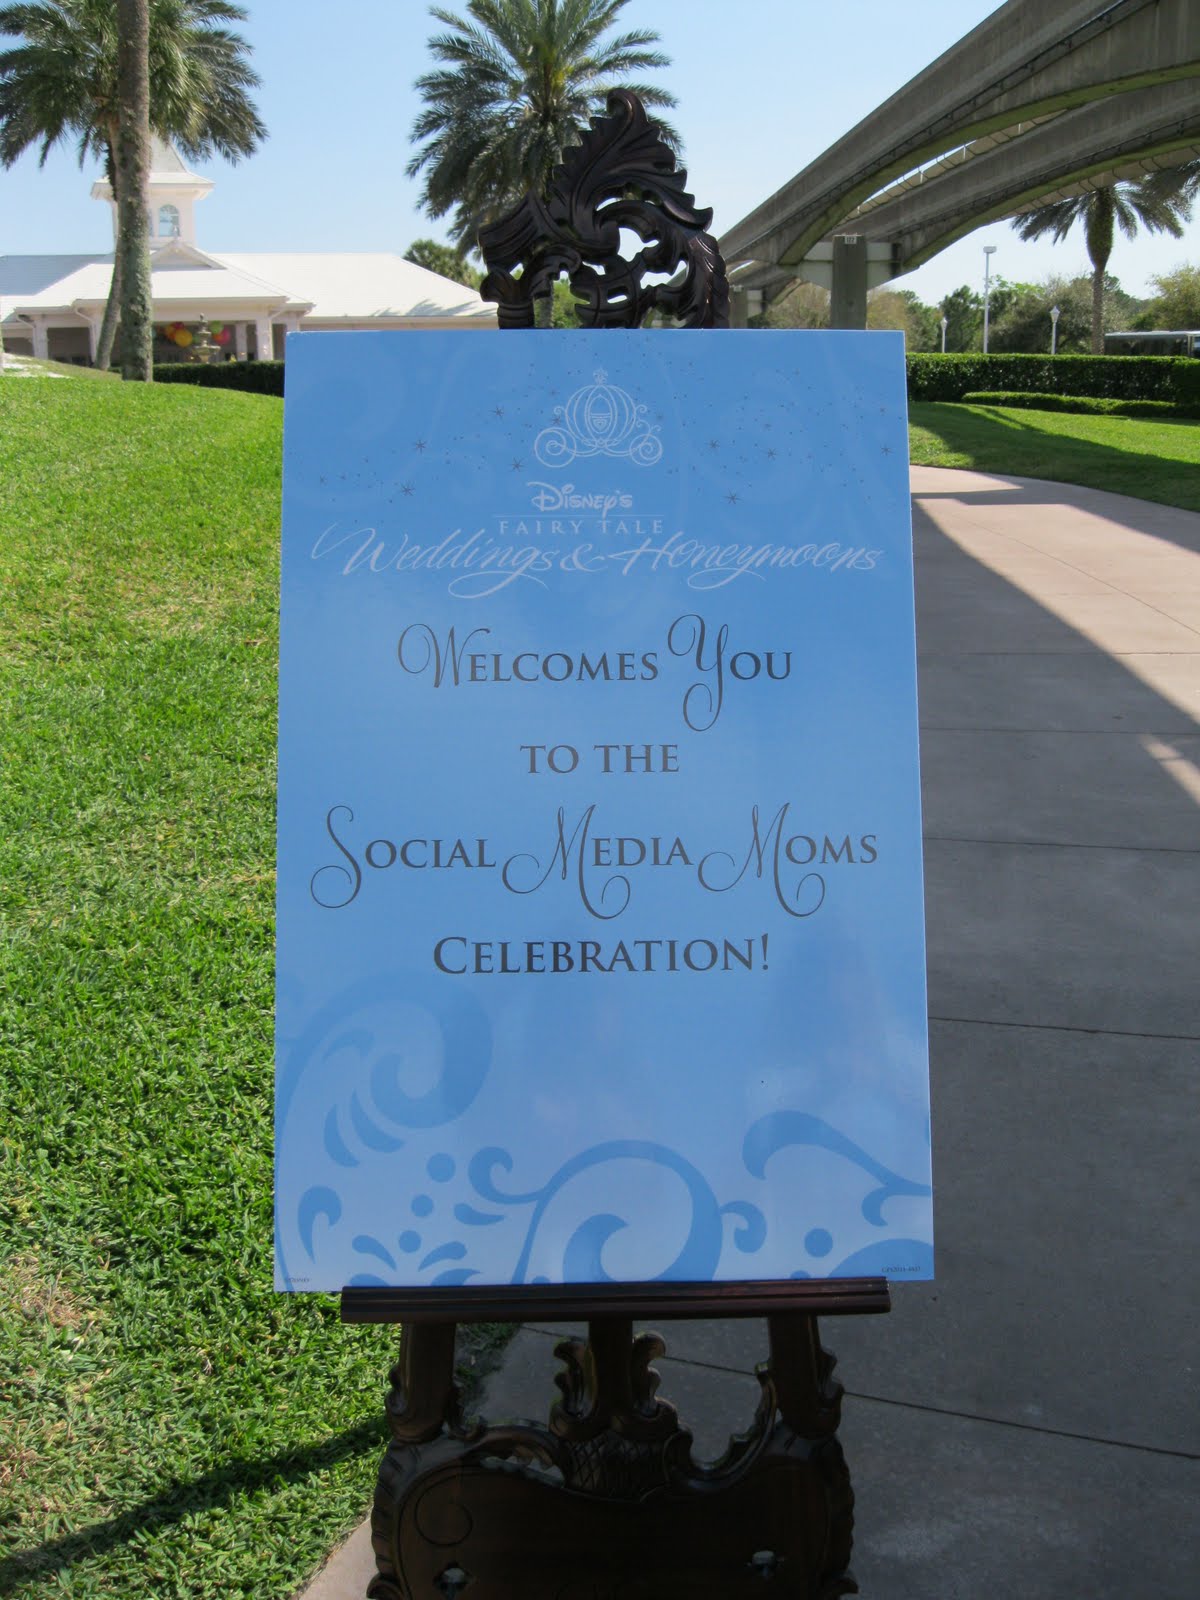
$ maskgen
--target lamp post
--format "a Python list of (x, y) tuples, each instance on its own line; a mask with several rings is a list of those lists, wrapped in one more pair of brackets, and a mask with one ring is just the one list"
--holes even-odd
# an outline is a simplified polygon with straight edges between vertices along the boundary
[(989, 338), (990, 282), (990, 259), (997, 249), (996, 245), (985, 245), (983, 249), (985, 257), (984, 310), (983, 331), (983, 353), (988, 354)]
[(940, 318), (941, 338), (941, 353), (946, 354), (946, 342), (948, 323), (948, 318), (944, 315)]
[(1051, 352), (1052, 356), (1056, 354), (1057, 342), (1057, 328), (1060, 315), (1060, 308), (1057, 304), (1052, 307), (1050, 312), (1052, 323), (1052, 337)]

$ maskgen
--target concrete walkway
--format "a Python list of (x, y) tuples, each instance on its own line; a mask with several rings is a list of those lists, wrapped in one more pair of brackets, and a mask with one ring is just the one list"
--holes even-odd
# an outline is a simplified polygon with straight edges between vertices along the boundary
[[(854, 1569), (867, 1600), (975, 1600), (1002, 1594), (1030, 1600), (1195, 1600), (1200, 1593), (1200, 1294), (1196, 1286), (1200, 960), (1200, 516), (1112, 495), (1034, 481), (914, 467), (939, 1281), (897, 1288), (891, 1317), (823, 1324), (848, 1392), (842, 1434), (858, 1498)], [(755, 1386), (748, 1374), (766, 1350), (761, 1322), (669, 1325), (661, 1386), (712, 1455), (751, 1417)], [(510, 1347), (482, 1408), (491, 1419), (548, 1413), (557, 1328), (525, 1327)], [(306, 1600), (359, 1600), (374, 1566), (363, 1528), (308, 1589)]]

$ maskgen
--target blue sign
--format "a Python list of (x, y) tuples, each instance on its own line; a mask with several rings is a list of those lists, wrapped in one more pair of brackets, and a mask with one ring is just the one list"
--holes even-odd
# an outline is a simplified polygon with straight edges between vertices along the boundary
[(277, 1041), (277, 1269), (280, 1288), (932, 1276), (931, 1205), (913, 599), (902, 338), (885, 333), (458, 332), (296, 335), (288, 341), (280, 692)]

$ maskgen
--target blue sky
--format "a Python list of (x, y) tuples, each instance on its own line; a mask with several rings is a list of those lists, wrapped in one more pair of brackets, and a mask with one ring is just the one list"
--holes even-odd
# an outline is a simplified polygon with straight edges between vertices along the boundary
[[(435, 26), (420, 0), (354, 0), (332, 9), (325, 0), (250, 0), (246, 33), (263, 81), (258, 104), (272, 137), (259, 154), (233, 168), (219, 161), (202, 168), (218, 185), (197, 213), (199, 243), (213, 250), (404, 250), (415, 236), (444, 237), (444, 228), (419, 213), (417, 182), (406, 177), (410, 127), (419, 108), (412, 81), (430, 65), (425, 42)], [(714, 207), (716, 233), (731, 226), (996, 7), (987, 0), (745, 0), (735, 7), (694, 0), (631, 0), (624, 14), (629, 26), (655, 28), (673, 65), (660, 77), (680, 101), (674, 118), (684, 138), (691, 186), (699, 202)], [(72, 151), (58, 150), (41, 170), (32, 154), (0, 176), (0, 253), (71, 252), (111, 247), (107, 207), (88, 198), (95, 169), (79, 171)], [(1004, 221), (972, 234), (899, 283), (932, 302), (963, 282), (982, 287), (984, 242), (998, 245), (992, 271), (1019, 282), (1087, 270), (1084, 244), (1078, 233), (1061, 246), (1023, 244)], [(1118, 239), (1110, 267), (1132, 293), (1150, 292), (1149, 277), (1200, 257), (1200, 221), (1181, 239)]]

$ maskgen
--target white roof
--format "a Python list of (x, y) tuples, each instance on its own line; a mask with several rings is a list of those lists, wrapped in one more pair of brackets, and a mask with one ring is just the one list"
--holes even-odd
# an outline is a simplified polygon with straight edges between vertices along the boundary
[(171, 142), (162, 139), (158, 134), (152, 134), (151, 147), (150, 170), (152, 174), (197, 176), (189, 171), (182, 158)]
[(93, 252), (68, 255), (40, 255), (0, 256), (0, 297), (9, 302), (26, 301), (80, 268), (95, 263), (112, 263), (113, 255)]
[[(390, 253), (297, 253), (213, 254), (171, 249), (152, 270), (151, 289), (156, 308), (179, 304), (209, 306), (248, 303), (268, 314), (290, 308), (311, 321), (364, 323), (374, 320), (433, 319), (492, 323), (495, 311), (474, 291)], [(0, 320), (16, 312), (54, 312), (103, 304), (109, 292), (112, 256), (0, 257)]]
[[(226, 268), (172, 267), (151, 273), (151, 295), (155, 305), (173, 302), (192, 304), (199, 302), (211, 303), (248, 302), (280, 309), (291, 298), (280, 289)], [(70, 310), (79, 304), (89, 308), (107, 302), (113, 268), (107, 263), (93, 262), (79, 268), (32, 295), (3, 297), (4, 310), (38, 311)]]
[(220, 259), (232, 268), (287, 287), (292, 298), (311, 303), (310, 320), (430, 317), (494, 321), (495, 309), (475, 291), (391, 253), (328, 253), (285, 253), (221, 254)]
[[(193, 191), (201, 199), (213, 189), (214, 181), (192, 172), (173, 145), (152, 134), (150, 165), (148, 179), (152, 192), (156, 190)], [(91, 196), (96, 199), (111, 199), (112, 191), (106, 178), (100, 177), (91, 186)]]

